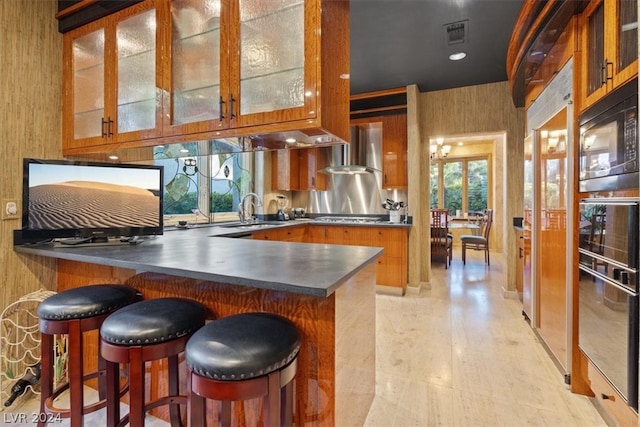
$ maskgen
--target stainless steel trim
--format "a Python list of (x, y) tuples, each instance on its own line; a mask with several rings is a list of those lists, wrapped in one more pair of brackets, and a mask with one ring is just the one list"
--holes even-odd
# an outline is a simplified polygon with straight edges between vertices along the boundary
[(626, 293), (631, 295), (635, 295), (637, 293), (633, 289), (620, 284), (612, 280), (607, 276), (581, 264), (580, 263), (579, 269), (598, 278), (605, 282)]
[(621, 198), (589, 198), (581, 199), (579, 203), (586, 204), (594, 204), (617, 205), (622, 205), (627, 206), (636, 205), (640, 204), (640, 199), (633, 197), (625, 198), (619, 197)]
[(579, 253), (589, 256), (596, 259), (607, 263), (615, 267), (618, 267), (632, 273), (637, 273), (637, 270), (628, 266), (628, 265), (620, 263), (620, 262), (593, 252), (586, 250), (582, 248), (579, 248)]

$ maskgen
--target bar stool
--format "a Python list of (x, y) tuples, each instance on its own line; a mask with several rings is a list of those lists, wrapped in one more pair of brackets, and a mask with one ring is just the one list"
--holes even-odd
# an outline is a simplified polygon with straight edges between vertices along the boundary
[[(203, 326), (210, 313), (206, 307), (196, 301), (180, 298), (157, 298), (134, 303), (115, 312), (106, 319), (100, 329), (102, 355), (107, 362), (107, 426), (125, 425), (128, 421), (131, 427), (144, 427), (144, 418), (147, 411), (159, 406), (170, 405), (171, 426), (182, 426), (179, 404), (186, 405), (188, 396), (179, 394), (178, 356), (184, 349), (188, 338), (197, 330)], [(145, 400), (145, 362), (168, 358), (168, 395), (149, 402)], [(129, 414), (121, 418), (117, 392), (119, 384), (119, 363), (129, 363)]]
[[(58, 414), (63, 418), (70, 418), (70, 425), (74, 427), (83, 425), (83, 416), (105, 407), (105, 362), (98, 349), (98, 371), (85, 374), (83, 368), (85, 356), (83, 352), (83, 333), (87, 331), (98, 330), (104, 320), (110, 313), (139, 299), (139, 294), (136, 289), (123, 285), (104, 285), (100, 284), (81, 287), (62, 291), (43, 300), (38, 307), (39, 327), (41, 334), (41, 386), (39, 426), (47, 425), (47, 414)], [(68, 381), (54, 390), (54, 335), (67, 334), (68, 370)], [(99, 381), (99, 402), (84, 406), (84, 381), (97, 377)], [(68, 388), (69, 392), (69, 409), (64, 409), (54, 406), (55, 399)]]
[(247, 400), (263, 396), (264, 426), (292, 425), (293, 408), (293, 380), (297, 371), (297, 358), (301, 343), (300, 333), (293, 323), (284, 317), (267, 313), (244, 313), (221, 318), (209, 323), (194, 334), (188, 342), (185, 351), (185, 358), (190, 371), (188, 383), (191, 389), (188, 402), (188, 416), (191, 427), (203, 427), (206, 423), (206, 398), (222, 401), (221, 422), (224, 427), (231, 424), (231, 401)]

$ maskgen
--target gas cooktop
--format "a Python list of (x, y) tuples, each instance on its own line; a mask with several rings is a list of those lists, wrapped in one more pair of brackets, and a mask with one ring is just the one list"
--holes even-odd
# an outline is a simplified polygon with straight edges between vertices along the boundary
[(378, 217), (364, 217), (342, 216), (324, 216), (314, 218), (315, 221), (323, 222), (340, 223), (381, 223), (388, 222)]

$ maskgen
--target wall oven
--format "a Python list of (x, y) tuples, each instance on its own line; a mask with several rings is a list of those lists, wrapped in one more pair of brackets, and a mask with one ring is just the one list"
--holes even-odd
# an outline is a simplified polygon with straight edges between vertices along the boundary
[(639, 200), (634, 198), (600, 199), (583, 199), (580, 205), (579, 270), (579, 347), (591, 361), (634, 409), (638, 410), (638, 333), (638, 294), (638, 228)]
[(638, 86), (636, 78), (605, 97), (595, 105), (585, 111), (579, 118), (580, 128), (580, 142), (579, 183), (581, 192), (606, 191), (631, 188), (637, 188), (639, 183), (638, 146)]

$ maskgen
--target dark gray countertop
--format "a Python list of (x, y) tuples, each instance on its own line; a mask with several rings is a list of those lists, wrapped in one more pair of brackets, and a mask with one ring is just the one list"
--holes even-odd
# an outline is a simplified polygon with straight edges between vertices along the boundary
[(330, 295), (347, 279), (382, 254), (382, 248), (269, 241), (221, 237), (222, 235), (242, 231), (234, 228), (210, 227), (200, 227), (181, 230), (166, 231), (164, 235), (146, 239), (142, 244), (126, 245), (67, 247), (55, 247), (51, 245), (36, 245), (14, 246), (15, 252), (55, 258), (159, 273), (223, 283), (325, 297)]

